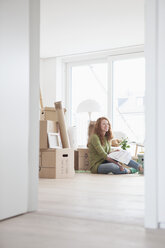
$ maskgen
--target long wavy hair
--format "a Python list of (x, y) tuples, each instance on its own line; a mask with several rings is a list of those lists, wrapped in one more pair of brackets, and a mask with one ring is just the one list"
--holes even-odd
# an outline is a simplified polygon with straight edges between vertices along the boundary
[[(99, 118), (96, 122), (94, 132), (94, 133), (98, 135), (99, 138), (102, 145), (104, 145), (104, 137), (106, 137), (107, 141), (108, 141), (110, 142), (113, 137), (112, 131), (111, 129), (111, 125), (109, 121), (106, 117), (103, 117)], [(109, 129), (108, 130), (105, 134), (105, 136), (102, 135), (101, 124), (102, 120), (106, 120), (107, 121), (109, 125)]]

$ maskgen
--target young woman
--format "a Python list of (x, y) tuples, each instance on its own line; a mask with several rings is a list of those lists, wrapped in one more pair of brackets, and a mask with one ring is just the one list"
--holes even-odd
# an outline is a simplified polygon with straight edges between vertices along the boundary
[[(112, 134), (111, 126), (109, 121), (106, 117), (102, 117), (97, 120), (95, 125), (94, 134), (90, 137), (88, 145), (89, 151), (89, 157), (90, 169), (92, 173), (107, 174), (111, 172), (114, 174), (127, 174), (131, 173), (131, 170), (129, 169), (124, 168), (120, 163), (108, 157), (108, 155), (111, 151), (111, 149), (110, 142), (113, 137)], [(134, 168), (140, 171), (141, 172), (143, 172), (143, 169), (141, 165), (132, 160), (131, 160), (127, 166), (130, 167)]]

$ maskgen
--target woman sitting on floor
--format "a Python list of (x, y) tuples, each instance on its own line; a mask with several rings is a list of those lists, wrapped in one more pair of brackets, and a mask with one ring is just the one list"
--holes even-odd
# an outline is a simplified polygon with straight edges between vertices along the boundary
[[(89, 139), (88, 145), (89, 151), (89, 157), (90, 169), (92, 173), (105, 174), (111, 173), (116, 174), (129, 174), (131, 173), (131, 169), (124, 168), (120, 163), (114, 160), (107, 155), (112, 152), (111, 151), (111, 147), (110, 142), (113, 137), (112, 134), (111, 126), (109, 120), (105, 117), (100, 117), (96, 122), (95, 126), (94, 133)], [(127, 166), (143, 172), (143, 170), (142, 165), (141, 165), (136, 162), (132, 160), (131, 159)]]

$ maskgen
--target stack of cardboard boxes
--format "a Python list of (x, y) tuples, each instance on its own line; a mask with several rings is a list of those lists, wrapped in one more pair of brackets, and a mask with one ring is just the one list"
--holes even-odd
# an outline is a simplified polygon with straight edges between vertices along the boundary
[[(88, 148), (80, 148), (74, 151), (73, 149), (69, 148), (60, 148), (52, 149), (49, 148), (48, 139), (48, 132), (51, 133), (57, 133), (59, 128), (58, 122), (57, 113), (55, 108), (47, 107), (46, 107), (41, 110), (40, 119), (40, 148), (39, 171), (39, 177), (42, 178), (70, 178), (74, 176), (76, 170), (90, 171), (88, 152)], [(64, 108), (64, 112), (66, 111)]]
[(48, 132), (57, 132), (57, 125), (56, 127), (57, 122), (56, 121), (48, 120), (40, 120), (40, 150), (39, 171), (39, 177), (42, 178), (69, 178), (73, 177), (75, 173), (74, 168), (74, 150), (70, 148), (62, 148), (50, 149), (48, 145)]

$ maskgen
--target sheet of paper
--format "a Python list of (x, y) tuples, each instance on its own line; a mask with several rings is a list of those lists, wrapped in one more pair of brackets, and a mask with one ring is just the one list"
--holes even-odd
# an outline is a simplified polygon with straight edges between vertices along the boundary
[(119, 162), (123, 163), (127, 165), (130, 161), (131, 159), (131, 155), (128, 151), (124, 150), (119, 150), (121, 151), (115, 151), (110, 153), (108, 156), (109, 157)]

